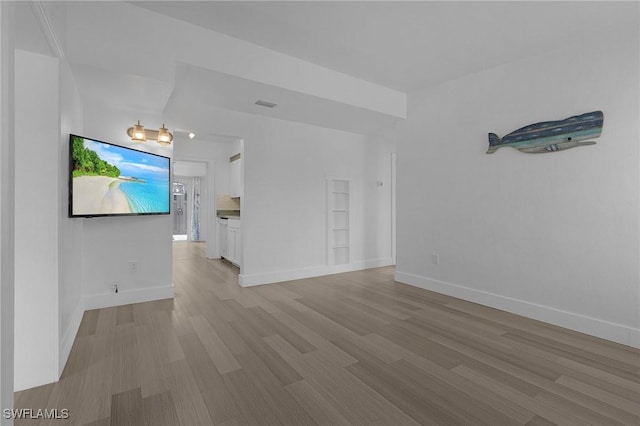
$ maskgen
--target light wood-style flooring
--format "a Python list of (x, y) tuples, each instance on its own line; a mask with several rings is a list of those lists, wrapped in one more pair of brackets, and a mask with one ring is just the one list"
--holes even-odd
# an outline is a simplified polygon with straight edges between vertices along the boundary
[(237, 269), (223, 262), (205, 259), (203, 245), (176, 241), (174, 248), (175, 299), (90, 311), (86, 311), (61, 381), (15, 394), (17, 408), (68, 408), (69, 420), (39, 421), (16, 421), (17, 425), (35, 424), (120, 425), (145, 426), (254, 425), (640, 425), (640, 351), (525, 318), (394, 282), (392, 268), (383, 268), (243, 289), (237, 285)]

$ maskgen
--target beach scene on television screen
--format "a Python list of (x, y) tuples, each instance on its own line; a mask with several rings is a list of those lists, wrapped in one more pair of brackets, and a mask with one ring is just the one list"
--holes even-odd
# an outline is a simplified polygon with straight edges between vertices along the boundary
[(139, 214), (162, 213), (169, 213), (169, 159), (137, 151), (74, 136), (72, 136), (72, 149), (73, 175), (72, 180), (73, 202), (73, 215), (79, 215)]

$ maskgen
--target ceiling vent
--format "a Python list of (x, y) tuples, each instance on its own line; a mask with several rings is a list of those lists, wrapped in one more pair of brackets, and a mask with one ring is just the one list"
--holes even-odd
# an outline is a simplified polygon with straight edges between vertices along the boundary
[(273, 108), (277, 106), (277, 104), (270, 102), (262, 100), (259, 100), (254, 103), (257, 105), (269, 108)]

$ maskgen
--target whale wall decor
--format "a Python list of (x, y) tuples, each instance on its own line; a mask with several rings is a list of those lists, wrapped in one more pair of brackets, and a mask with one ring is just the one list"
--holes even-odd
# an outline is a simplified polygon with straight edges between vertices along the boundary
[(597, 142), (590, 140), (601, 136), (604, 116), (602, 111), (594, 111), (558, 121), (548, 121), (529, 125), (508, 134), (502, 138), (493, 133), (488, 133), (489, 147), (486, 153), (490, 154), (502, 147), (512, 147), (526, 153), (543, 153), (560, 151), (576, 147), (595, 144)]

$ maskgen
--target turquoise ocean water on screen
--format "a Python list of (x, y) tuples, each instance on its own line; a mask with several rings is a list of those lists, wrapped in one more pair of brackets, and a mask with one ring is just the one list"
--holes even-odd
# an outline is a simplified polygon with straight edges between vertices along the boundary
[(93, 151), (103, 160), (117, 167), (120, 171), (120, 183), (119, 188), (126, 196), (132, 213), (170, 213), (170, 181), (170, 159), (166, 157), (88, 139), (84, 139), (84, 147)]
[(130, 182), (121, 182), (119, 188), (127, 197), (132, 213), (169, 213), (169, 207), (168, 182), (166, 179), (160, 180), (147, 178), (144, 183), (132, 181)]

